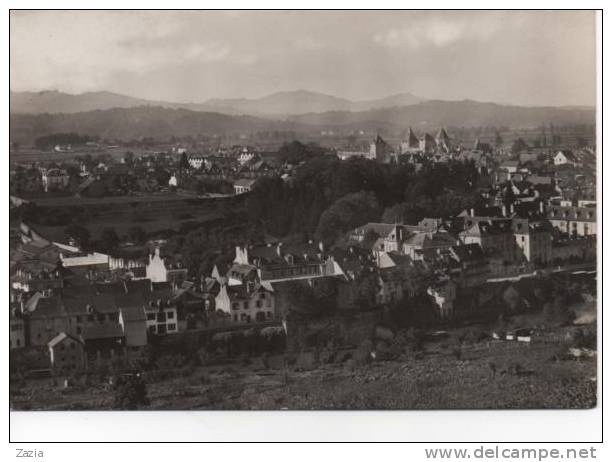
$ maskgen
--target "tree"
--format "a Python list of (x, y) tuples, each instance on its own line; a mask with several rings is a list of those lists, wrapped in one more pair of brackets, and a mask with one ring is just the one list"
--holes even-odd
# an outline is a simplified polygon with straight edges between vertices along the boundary
[(76, 243), (78, 247), (85, 247), (89, 244), (90, 238), (90, 232), (85, 228), (79, 225), (73, 224), (64, 229), (64, 233), (69, 239), (73, 239)]
[(376, 297), (380, 290), (379, 277), (376, 272), (371, 272), (364, 275), (356, 281), (357, 285), (357, 293), (355, 299), (355, 304), (362, 309), (366, 310), (376, 306)]
[(499, 132), (500, 131), (496, 131), (495, 138), (495, 146), (499, 148), (502, 147), (503, 143), (503, 140)]
[(109, 251), (115, 248), (119, 244), (120, 240), (114, 228), (110, 227), (103, 229), (101, 234), (100, 243), (104, 251)]
[(317, 238), (327, 244), (332, 244), (341, 236), (348, 231), (356, 227), (364, 224), (368, 222), (377, 220), (380, 216), (380, 208), (379, 203), (375, 195), (371, 192), (360, 191), (360, 192), (346, 195), (337, 201), (324, 211), (320, 218), (316, 233)]
[(189, 165), (188, 158), (186, 152), (183, 152), (181, 155), (179, 166), (181, 170), (187, 170), (189, 169)]
[(568, 306), (569, 305), (566, 293), (558, 293), (552, 302), (546, 303), (543, 308), (543, 314), (545, 319), (549, 324), (557, 326), (558, 325), (568, 325), (575, 319), (576, 315)]
[(511, 150), (513, 154), (516, 154), (527, 149), (528, 147), (527, 143), (521, 138), (518, 138), (513, 142)]
[(143, 243), (146, 238), (146, 233), (144, 229), (140, 226), (135, 226), (129, 229), (128, 235), (129, 239), (138, 244)]
[(114, 404), (114, 408), (118, 410), (135, 410), (148, 405), (150, 402), (148, 398), (146, 385), (140, 374), (137, 374), (126, 377), (119, 377), (116, 381), (115, 385)]

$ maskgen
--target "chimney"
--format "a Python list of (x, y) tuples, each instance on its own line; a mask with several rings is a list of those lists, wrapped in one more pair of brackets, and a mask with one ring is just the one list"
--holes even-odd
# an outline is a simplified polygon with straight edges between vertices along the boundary
[(474, 217), (475, 215), (475, 210), (476, 209), (472, 208), (470, 210), (470, 216)]
[(507, 208), (505, 204), (502, 207), (502, 215), (505, 217), (509, 216), (507, 214)]

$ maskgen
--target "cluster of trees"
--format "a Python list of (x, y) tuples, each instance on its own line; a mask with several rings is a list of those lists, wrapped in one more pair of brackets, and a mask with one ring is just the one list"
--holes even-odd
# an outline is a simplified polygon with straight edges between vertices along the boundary
[(231, 194), (234, 192), (233, 185), (229, 182), (223, 179), (207, 178), (199, 178), (192, 176), (181, 178), (179, 185), (180, 189), (192, 191), (200, 195), (207, 193), (227, 194)]
[(38, 149), (47, 149), (52, 148), (57, 145), (82, 145), (88, 142), (98, 141), (99, 137), (95, 136), (83, 135), (76, 133), (56, 133), (36, 138), (35, 145)]
[(279, 160), (284, 163), (297, 164), (301, 162), (311, 160), (315, 158), (330, 154), (330, 150), (313, 143), (304, 144), (295, 140), (289, 143), (285, 143), (279, 148), (278, 153)]
[(338, 294), (337, 280), (322, 279), (313, 286), (299, 281), (292, 281), (288, 283), (287, 292), (287, 297), (290, 303), (292, 316), (303, 317), (307, 318), (325, 313), (327, 315), (335, 310), (336, 306), (336, 298)]
[[(110, 252), (118, 246), (121, 240), (115, 229), (111, 227), (107, 227), (102, 230), (100, 237), (96, 240), (92, 240), (91, 234), (88, 229), (79, 225), (73, 224), (68, 226), (64, 229), (64, 233), (69, 239), (73, 239), (77, 245), (79, 247), (85, 250), (95, 250), (103, 252)], [(133, 230), (134, 235), (138, 235), (140, 239), (144, 239), (144, 230), (137, 230)]]
[(246, 208), (251, 226), (260, 226), (268, 233), (278, 237), (300, 233), (321, 238), (325, 241), (332, 242), (338, 234), (364, 222), (377, 220), (381, 218), (413, 225), (426, 216), (443, 216), (454, 215), (468, 206), (475, 206), (480, 199), (476, 191), (479, 177), (477, 167), (471, 162), (452, 161), (446, 164), (427, 164), (416, 174), (412, 165), (383, 164), (365, 159), (342, 161), (329, 156), (315, 158), (298, 169), (293, 182), (286, 183), (277, 178), (262, 178), (247, 199)]

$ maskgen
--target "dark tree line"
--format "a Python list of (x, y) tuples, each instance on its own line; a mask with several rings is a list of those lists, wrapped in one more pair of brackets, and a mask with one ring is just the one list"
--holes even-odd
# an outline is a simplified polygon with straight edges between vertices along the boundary
[(478, 171), (473, 163), (453, 161), (445, 164), (427, 164), (417, 174), (412, 165), (383, 164), (363, 159), (343, 161), (327, 156), (314, 159), (300, 166), (292, 182), (286, 183), (278, 178), (262, 178), (247, 199), (246, 208), (251, 226), (255, 226), (276, 237), (299, 234), (331, 241), (335, 238), (332, 228), (342, 232), (369, 221), (384, 219), (412, 224), (427, 216), (447, 216), (456, 214), (467, 207), (476, 205), (480, 199), (476, 191), (478, 180)]
[(49, 135), (40, 137), (35, 140), (35, 146), (40, 149), (48, 149), (58, 145), (81, 145), (93, 141), (97, 141), (99, 137), (94, 137), (87, 135), (81, 135), (77, 133), (55, 133)]

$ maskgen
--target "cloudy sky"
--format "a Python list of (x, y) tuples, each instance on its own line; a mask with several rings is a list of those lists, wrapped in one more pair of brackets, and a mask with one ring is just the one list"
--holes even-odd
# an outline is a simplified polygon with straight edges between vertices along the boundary
[(12, 11), (10, 19), (11, 49), (11, 89), (15, 91), (54, 89), (72, 93), (105, 90), (151, 99), (187, 102), (198, 102), (217, 97), (259, 97), (276, 91), (304, 89), (355, 99), (370, 99), (402, 92), (410, 92), (427, 98), (480, 100), (526, 105), (592, 105), (595, 100), (595, 39), (594, 14), (589, 12), (268, 12), (259, 11), (171, 12)]

